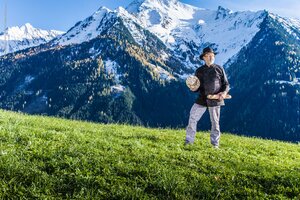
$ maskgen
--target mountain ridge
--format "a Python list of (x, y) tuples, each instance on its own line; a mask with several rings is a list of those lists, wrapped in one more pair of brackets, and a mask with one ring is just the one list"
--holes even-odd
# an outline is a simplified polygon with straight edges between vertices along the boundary
[[(1, 56), (7, 53), (11, 53), (31, 47), (38, 46), (38, 45), (46, 43), (53, 39), (59, 35), (63, 34), (65, 32), (53, 30), (48, 30), (50, 31), (39, 29), (34, 27), (29, 23), (27, 23), (19, 28), (18, 26), (7, 28), (4, 32), (0, 33), (0, 56)], [(7, 48), (6, 50), (6, 46), (7, 44)]]
[[(252, 12), (233, 12), (220, 6), (216, 11), (181, 6), (181, 9), (194, 9), (194, 15), (182, 13), (185, 21), (173, 13), (167, 19), (165, 10), (150, 10), (146, 6), (133, 16), (124, 7), (113, 11), (106, 8), (100, 8), (92, 15), (74, 25), (67, 33), (45, 44), (0, 57), (0, 69), (3, 75), (0, 79), (0, 107), (34, 114), (38, 113), (63, 117), (109, 123), (119, 122), (145, 125), (153, 127), (182, 127), (186, 125), (190, 107), (196, 96), (185, 87), (185, 78), (203, 63), (198, 59), (203, 47), (210, 46), (218, 52), (216, 58), (225, 61), (226, 55), (229, 59), (224, 65), (231, 83), (233, 99), (228, 101), (221, 114), (221, 127), (225, 131), (255, 135), (263, 137), (294, 141), (299, 141), (299, 90), (299, 51), (297, 50), (300, 32), (296, 21), (290, 21), (266, 11)], [(168, 30), (175, 43), (165, 43), (159, 34), (160, 30)], [(202, 130), (209, 129), (209, 117), (204, 117), (199, 124)], [(145, 21), (149, 20), (148, 28), (136, 16), (144, 14)], [(195, 39), (186, 33), (190, 30), (194, 32)], [(156, 29), (157, 33), (151, 32), (151, 27)], [(179, 25), (177, 29), (173, 29), (174, 24)], [(180, 3), (172, 3), (180, 7)], [(213, 41), (217, 39), (224, 42)]]

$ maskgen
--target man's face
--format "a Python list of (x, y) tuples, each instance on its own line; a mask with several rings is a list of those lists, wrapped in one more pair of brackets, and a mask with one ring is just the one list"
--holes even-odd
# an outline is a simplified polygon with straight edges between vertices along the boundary
[(205, 60), (206, 65), (210, 66), (211, 65), (214, 63), (215, 58), (215, 54), (210, 52), (208, 53), (206, 53), (203, 57), (204, 62)]

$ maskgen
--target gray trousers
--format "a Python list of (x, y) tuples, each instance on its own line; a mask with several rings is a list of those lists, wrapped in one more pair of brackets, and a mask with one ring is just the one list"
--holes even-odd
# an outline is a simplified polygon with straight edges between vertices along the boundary
[[(205, 112), (207, 108), (201, 105), (195, 103), (192, 107), (190, 112), (189, 121), (188, 125), (186, 129), (186, 143), (193, 143), (194, 141), (197, 129), (197, 124), (200, 119)], [(219, 145), (220, 135), (221, 135), (219, 123), (220, 115), (220, 106), (215, 106), (217, 107), (208, 107), (209, 113), (210, 114), (211, 128), (210, 140), (212, 145), (217, 146)]]

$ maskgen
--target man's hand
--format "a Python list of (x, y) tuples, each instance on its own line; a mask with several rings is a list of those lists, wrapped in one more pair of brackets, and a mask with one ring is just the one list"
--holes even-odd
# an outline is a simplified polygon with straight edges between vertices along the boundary
[(221, 101), (225, 99), (227, 94), (227, 92), (221, 92), (217, 94), (218, 96), (218, 100)]

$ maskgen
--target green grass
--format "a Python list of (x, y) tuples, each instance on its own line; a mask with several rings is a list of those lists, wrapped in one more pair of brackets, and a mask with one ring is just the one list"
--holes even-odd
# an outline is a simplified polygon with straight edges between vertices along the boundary
[(300, 199), (300, 145), (274, 141), (243, 137), (227, 134), (222, 134), (220, 149), (213, 149), (209, 143), (209, 133), (198, 133), (194, 146), (183, 147), (183, 143), (185, 136), (185, 130), (153, 129), (123, 125), (106, 125), (36, 116), (31, 116), (5, 111), (0, 111), (0, 199)]

